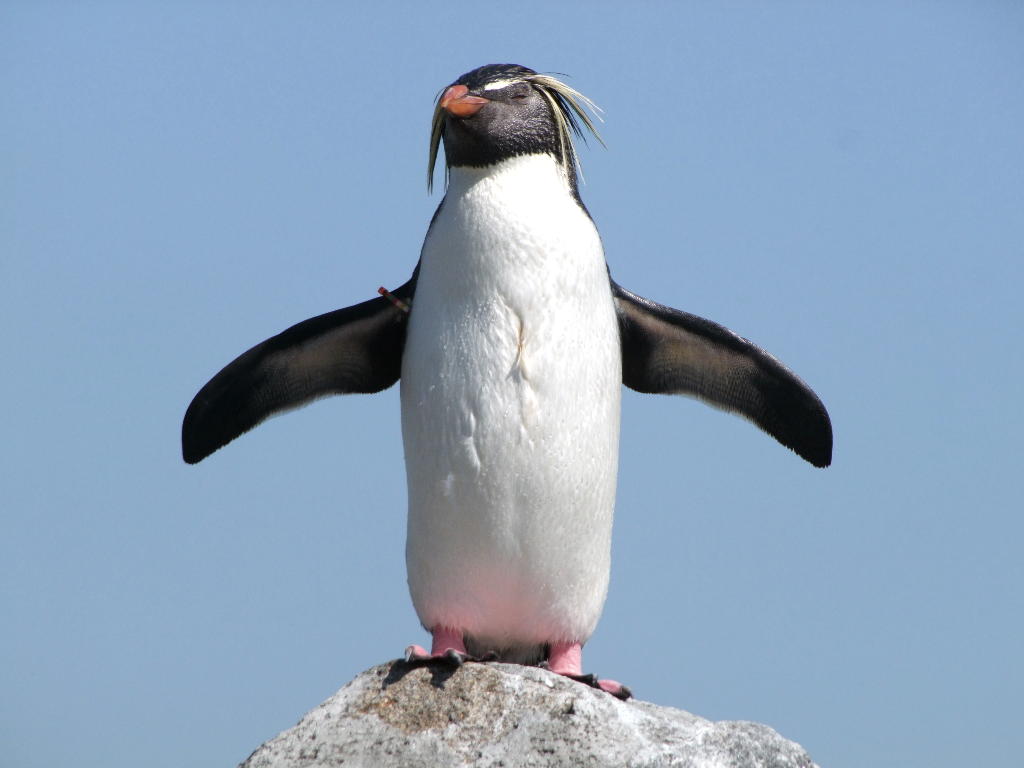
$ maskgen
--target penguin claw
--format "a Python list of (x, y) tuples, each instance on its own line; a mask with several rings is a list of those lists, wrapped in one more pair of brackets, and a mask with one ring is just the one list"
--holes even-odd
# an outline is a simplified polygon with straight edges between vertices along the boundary
[(624, 702), (634, 697), (630, 688), (616, 681), (607, 679), (598, 680), (598, 687), (613, 696)]
[(409, 664), (416, 663), (422, 663), (433, 658), (422, 646), (412, 644), (406, 647), (404, 654), (404, 661)]
[(453, 649), (448, 649), (441, 657), (444, 661), (454, 667), (460, 667), (470, 658), (465, 654)]
[(407, 664), (414, 665), (423, 665), (431, 663), (440, 663), (449, 665), (457, 668), (469, 659), (468, 655), (450, 648), (443, 652), (434, 654), (428, 652), (419, 645), (410, 645), (405, 650), (404, 659)]
[(492, 651), (480, 656), (475, 656), (450, 648), (440, 653), (433, 654), (428, 652), (420, 646), (415, 644), (408, 646), (405, 650), (404, 659), (407, 664), (414, 665), (424, 665), (432, 663), (444, 664), (457, 668), (468, 662), (487, 662), (497, 660), (497, 654)]
[(596, 689), (601, 690), (621, 700), (625, 701), (629, 699), (633, 696), (630, 688), (614, 680), (602, 679), (598, 679), (594, 673), (577, 675), (571, 674), (564, 674), (563, 676), (590, 686)]

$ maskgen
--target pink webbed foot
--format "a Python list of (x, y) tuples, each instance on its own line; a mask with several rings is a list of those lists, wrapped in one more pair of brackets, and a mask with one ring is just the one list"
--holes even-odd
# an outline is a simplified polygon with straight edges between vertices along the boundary
[(549, 670), (604, 691), (622, 700), (626, 700), (632, 697), (630, 689), (617, 681), (605, 679), (598, 679), (594, 674), (582, 674), (582, 644), (578, 643), (560, 643), (551, 645), (548, 657), (547, 666)]
[(485, 661), (490, 659), (471, 656), (467, 652), (461, 632), (448, 628), (435, 628), (432, 632), (432, 647), (429, 653), (422, 647), (414, 644), (407, 647), (405, 651), (405, 661), (410, 664), (423, 664), (435, 661), (447, 663), (453, 666), (460, 666), (467, 661)]

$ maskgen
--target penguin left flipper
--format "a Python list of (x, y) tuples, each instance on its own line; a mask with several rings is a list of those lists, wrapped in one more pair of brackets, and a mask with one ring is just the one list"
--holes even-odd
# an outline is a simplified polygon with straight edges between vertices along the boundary
[(692, 395), (712, 405), (744, 416), (816, 467), (826, 467), (832, 462), (832, 432), (830, 418), (821, 400), (803, 381), (774, 357), (748, 340), (709, 320), (659, 304), (632, 293), (611, 281), (612, 291), (619, 320), (624, 385), (639, 392)]
[(186, 463), (195, 464), (274, 414), (304, 405), (318, 398), (334, 394), (378, 392), (393, 385), (399, 379), (409, 310), (398, 307), (393, 298), (410, 305), (415, 289), (418, 269), (410, 280), (395, 290), (390, 298), (380, 297), (306, 320), (251, 348), (226, 366), (199, 391), (186, 411), (182, 427), (182, 453)]

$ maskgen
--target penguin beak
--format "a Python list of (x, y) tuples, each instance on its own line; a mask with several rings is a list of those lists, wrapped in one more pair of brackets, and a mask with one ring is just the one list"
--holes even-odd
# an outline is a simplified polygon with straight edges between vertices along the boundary
[(464, 85), (454, 85), (447, 88), (440, 99), (439, 106), (453, 116), (461, 118), (467, 118), (477, 113), (489, 100), (482, 97), (469, 94), (469, 89)]

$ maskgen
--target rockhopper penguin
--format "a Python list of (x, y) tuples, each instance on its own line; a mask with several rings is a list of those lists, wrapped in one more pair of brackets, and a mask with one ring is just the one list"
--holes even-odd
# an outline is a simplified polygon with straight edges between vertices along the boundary
[(182, 433), (184, 461), (194, 464), (273, 414), (329, 394), (378, 392), (401, 380), (401, 413), (408, 483), (407, 581), (418, 617), (434, 638), (431, 652), (410, 645), (408, 661), (492, 658), (546, 666), (624, 697), (628, 688), (581, 674), (581, 648), (595, 629), (606, 596), (617, 466), (621, 385), (643, 392), (685, 394), (746, 417), (818, 468), (831, 463), (832, 435), (828, 413), (814, 392), (770, 354), (720, 325), (639, 297), (611, 281), (597, 230), (579, 196), (573, 135), (592, 128), (586, 97), (551, 76), (517, 65), (488, 65), (463, 75), (441, 93), (434, 114), (428, 175), (431, 179), (440, 142), (445, 148), (447, 190), (431, 222), (412, 278), (392, 293), (297, 324), (242, 354), (201, 389), (186, 412)]

